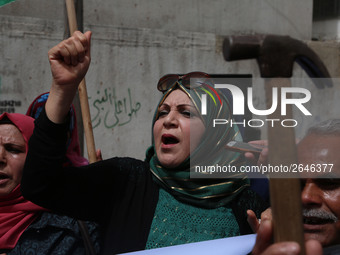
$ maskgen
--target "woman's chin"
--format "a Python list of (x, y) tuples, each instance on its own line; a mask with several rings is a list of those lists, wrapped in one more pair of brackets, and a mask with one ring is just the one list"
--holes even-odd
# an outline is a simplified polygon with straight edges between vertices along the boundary
[(157, 156), (159, 161), (162, 166), (162, 167), (167, 168), (169, 169), (178, 167), (186, 158), (188, 156), (186, 155), (182, 151), (178, 153), (172, 151), (170, 152), (158, 151)]
[(179, 166), (181, 164), (175, 160), (167, 159), (159, 159), (159, 161), (162, 166), (163, 167), (169, 169), (173, 169)]
[(177, 164), (162, 164), (161, 163), (162, 167), (169, 169), (174, 169), (179, 165)]

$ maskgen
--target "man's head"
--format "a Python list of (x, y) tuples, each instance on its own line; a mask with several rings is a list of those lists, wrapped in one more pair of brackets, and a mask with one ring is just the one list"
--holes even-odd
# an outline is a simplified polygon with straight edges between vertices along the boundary
[(299, 163), (303, 164), (304, 169), (309, 169), (303, 172), (302, 189), (302, 198), (305, 238), (306, 240), (313, 239), (320, 241), (323, 246), (327, 246), (336, 244), (340, 244), (340, 211), (340, 120), (329, 120), (312, 127), (302, 141), (298, 144), (298, 153)]

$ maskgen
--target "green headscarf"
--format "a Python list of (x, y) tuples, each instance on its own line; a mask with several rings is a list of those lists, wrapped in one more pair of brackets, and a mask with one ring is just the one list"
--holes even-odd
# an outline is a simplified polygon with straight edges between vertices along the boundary
[(155, 152), (154, 143), (154, 137), (152, 143), (154, 144), (146, 151), (146, 159), (150, 165), (150, 169), (154, 176), (155, 181), (172, 194), (179, 200), (194, 205), (206, 208), (215, 208), (223, 206), (228, 203), (247, 186), (249, 186), (249, 181), (245, 175), (234, 175), (226, 179), (211, 179), (211, 175), (207, 178), (190, 178), (190, 167), (197, 165), (201, 166), (203, 165), (210, 166), (214, 165), (225, 166), (229, 165), (238, 167), (245, 164), (244, 157), (239, 153), (228, 151), (223, 147), (231, 140), (243, 140), (236, 124), (218, 125), (214, 128), (212, 124), (213, 119), (228, 119), (230, 124), (231, 116), (229, 102), (225, 95), (221, 92), (208, 85), (189, 89), (185, 88), (180, 81), (175, 83), (172, 87), (165, 92), (159, 103), (153, 118), (152, 127), (153, 127), (158, 117), (158, 109), (170, 93), (175, 89), (179, 89), (186, 93), (200, 114), (202, 94), (208, 94), (207, 107), (207, 115), (201, 115), (201, 117), (206, 129), (202, 137), (202, 141), (186, 160), (177, 167), (169, 169), (162, 166), (159, 161)]

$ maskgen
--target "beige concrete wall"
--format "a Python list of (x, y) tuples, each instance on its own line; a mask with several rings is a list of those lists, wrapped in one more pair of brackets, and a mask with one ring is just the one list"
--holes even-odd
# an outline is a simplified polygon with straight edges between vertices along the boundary
[[(86, 79), (97, 147), (102, 149), (104, 158), (114, 155), (144, 158), (144, 151), (151, 144), (151, 121), (155, 106), (160, 96), (155, 87), (159, 78), (166, 73), (182, 73), (199, 70), (211, 73), (229, 73), (251, 74), (259, 78), (258, 66), (255, 60), (228, 63), (224, 61), (221, 51), (222, 37), (229, 34), (260, 33), (272, 33), (291, 36), (303, 40), (311, 40), (312, 4), (309, 0), (296, 1), (290, 0), (259, 1), (243, 0), (218, 0), (214, 1), (194, 0), (183, 1), (175, 0), (162, 1), (90, 0), (84, 2), (84, 29), (93, 31), (92, 63)], [(64, 10), (63, 1), (19, 0), (0, 9), (0, 101), (7, 100), (20, 101), (20, 106), (14, 107), (17, 112), (25, 112), (28, 105), (37, 95), (49, 89), (51, 79), (47, 57), (47, 50), (60, 41), (64, 35)], [(303, 77), (304, 73), (297, 68), (294, 74)], [(334, 63), (334, 54), (325, 62)], [(121, 111), (117, 106), (118, 102), (126, 107)], [(259, 93), (258, 100), (262, 100), (263, 96)]]

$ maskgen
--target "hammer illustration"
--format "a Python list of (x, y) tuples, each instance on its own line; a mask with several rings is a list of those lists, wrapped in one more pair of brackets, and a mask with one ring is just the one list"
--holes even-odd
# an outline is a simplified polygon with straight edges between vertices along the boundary
[[(242, 36), (230, 36), (225, 39), (223, 45), (223, 53), (226, 61), (231, 61), (245, 59), (256, 59), (259, 66), (261, 77), (265, 78), (265, 88), (267, 107), (272, 106), (272, 89), (275, 88), (291, 87), (290, 78), (292, 75), (293, 65), (296, 61), (306, 72), (311, 78), (330, 78), (328, 71), (317, 55), (304, 43), (288, 36), (266, 35), (244, 35)], [(299, 243), (302, 250), (302, 254), (305, 254), (302, 214), (301, 192), (300, 183), (298, 176), (291, 176), (297, 178), (270, 178), (270, 196), (274, 227), (274, 242), (291, 241), (295, 241)], [(269, 164), (273, 166), (287, 166), (298, 163), (294, 128), (277, 125), (273, 127), (268, 125), (268, 130)], [(270, 115), (270, 119), (277, 119), (281, 122), (283, 118), (279, 111), (278, 109)], [(288, 105), (285, 118), (292, 119), (292, 110), (291, 105)], [(331, 85), (331, 83), (326, 83), (314, 82), (318, 88), (323, 88)], [(281, 108), (279, 104), (277, 109)]]

